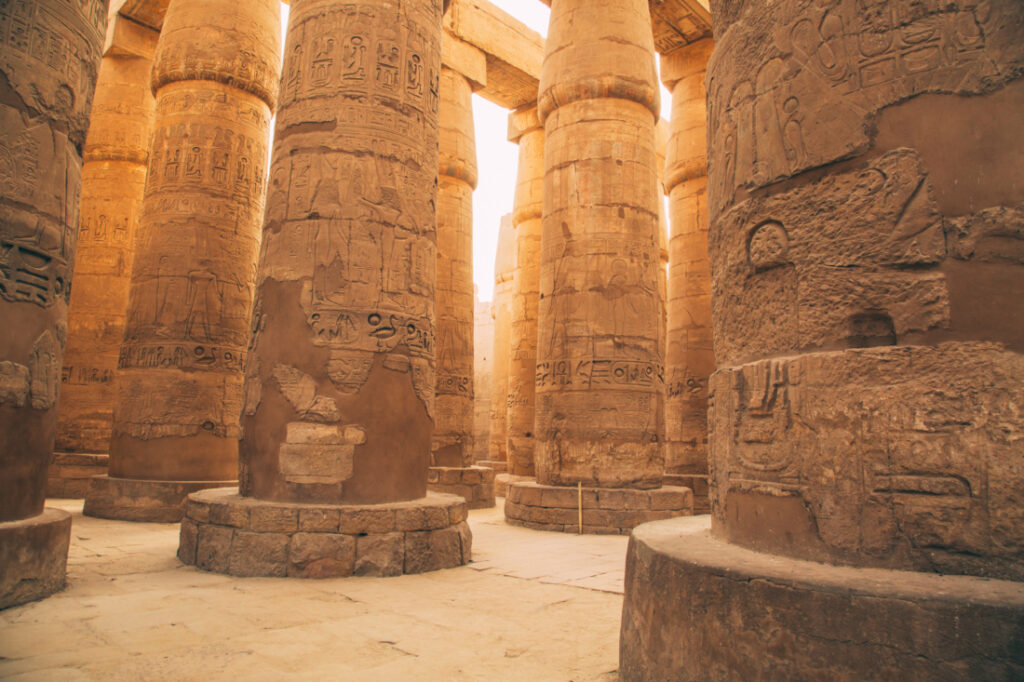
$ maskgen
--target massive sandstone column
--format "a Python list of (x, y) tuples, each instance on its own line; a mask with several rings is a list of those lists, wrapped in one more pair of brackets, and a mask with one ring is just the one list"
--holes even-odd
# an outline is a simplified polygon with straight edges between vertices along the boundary
[(491, 507), (494, 503), (493, 470), (473, 465), (474, 376), (474, 300), (472, 270), (472, 200), (477, 181), (477, 173), (471, 86), (465, 76), (450, 68), (442, 67), (440, 82), (439, 127), (439, 149), (440, 163), (437, 209), (436, 362), (435, 426), (428, 483), (429, 489), (464, 496), (471, 508)]
[[(1018, 678), (1023, 670), (1020, 642), (1024, 621), (1024, 298), (1024, 138), (1020, 135), (1024, 96), (1024, 6), (1017, 0), (978, 2), (741, 2), (720, 3), (715, 19), (715, 51), (708, 68), (710, 253), (716, 370), (710, 380), (711, 534), (703, 522), (670, 522), (636, 531), (628, 560), (620, 669), (625, 679), (730, 679), (768, 668), (787, 678), (881, 679)], [(722, 623), (742, 625), (723, 636)]]
[(179, 521), (185, 496), (195, 489), (231, 485), (236, 475), (243, 374), (264, 195), (269, 123), (274, 108), (279, 69), (280, 11), (277, 0), (173, 0), (167, 11), (153, 70), (153, 89), (157, 99), (152, 148), (132, 274), (125, 332), (120, 353), (108, 476), (95, 477), (85, 503), (85, 514), (126, 520)]
[(0, 3), (0, 211), (0, 473), (0, 609), (43, 597), (63, 587), (71, 520), (67, 512), (44, 508), (47, 467), (53, 447), (62, 356), (67, 335), (67, 307), (77, 237), (82, 166), (81, 150), (85, 142), (107, 16), (105, 1), (97, 0), (70, 3), (58, 0), (10, 0)]
[[(511, 353), (511, 309), (513, 300), (515, 265), (515, 234), (513, 217), (510, 213), (502, 218), (499, 229), (495, 262), (495, 283), (493, 292), (492, 311), (494, 322), (494, 338), (489, 457), (482, 464), (500, 473), (508, 470), (507, 439), (508, 387)], [(502, 496), (505, 492), (500, 482), (496, 482), (497, 495)]]
[(657, 165), (654, 128), (659, 109), (650, 14), (646, 0), (554, 0), (538, 99), (539, 116), (545, 127), (545, 172), (536, 387), (536, 482), (511, 482), (505, 509), (508, 520), (541, 529), (627, 532), (640, 521), (677, 515), (691, 506), (690, 492), (683, 488), (663, 488), (664, 386), (660, 334)]
[(248, 361), (240, 447), (239, 490), (207, 490), (190, 495), (182, 525), (179, 558), (204, 569), (233, 574), (319, 577), (357, 574), (396, 575), (459, 565), (469, 560), (471, 541), (463, 498), (426, 491), (435, 409), (435, 291), (441, 0), (294, 0), (291, 9), (252, 327), (254, 334)]
[(515, 266), (513, 298), (511, 308), (509, 369), (508, 373), (507, 452), (510, 476), (531, 477), (535, 475), (534, 452), (535, 385), (537, 358), (537, 314), (539, 299), (544, 170), (544, 131), (537, 117), (537, 106), (533, 104), (512, 112), (509, 119), (509, 140), (519, 145), (518, 173), (514, 204), (513, 218), (515, 229)]
[(661, 78), (673, 95), (672, 128), (666, 158), (665, 184), (671, 217), (670, 264), (668, 303), (666, 434), (666, 474), (669, 479), (694, 490), (695, 508), (701, 512), (708, 512), (707, 455), (707, 382), (714, 369), (711, 317), (711, 274), (708, 260), (706, 187), (707, 183), (706, 139), (705, 70), (713, 45), (712, 38), (706, 38), (661, 57)]
[(106, 473), (114, 399), (115, 376), (124, 326), (136, 231), (144, 193), (155, 102), (149, 79), (159, 33), (116, 14), (111, 18), (110, 39), (100, 67), (82, 171), (81, 214), (68, 321), (68, 340), (64, 360), (60, 403), (53, 460), (49, 468), (48, 497), (85, 497), (92, 476)]

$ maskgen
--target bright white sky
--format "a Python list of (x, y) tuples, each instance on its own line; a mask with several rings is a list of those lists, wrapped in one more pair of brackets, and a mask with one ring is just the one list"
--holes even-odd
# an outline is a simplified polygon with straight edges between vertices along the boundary
[[(479, 182), (474, 197), (474, 279), (480, 300), (491, 300), (493, 295), (494, 269), (498, 233), (501, 217), (512, 212), (518, 160), (518, 146), (507, 141), (507, 129), (508, 111), (474, 95), (474, 113), (479, 175)], [(544, 36), (547, 32), (549, 8), (538, 0), (489, 0), (494, 4)], [(671, 96), (662, 88), (662, 115), (667, 119), (670, 113)], [(282, 5), (283, 26), (287, 26), (288, 6)]]

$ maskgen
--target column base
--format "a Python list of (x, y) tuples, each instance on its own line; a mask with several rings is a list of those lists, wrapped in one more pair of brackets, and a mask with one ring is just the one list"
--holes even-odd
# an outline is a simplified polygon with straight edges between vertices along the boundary
[(694, 514), (710, 514), (709, 484), (709, 476), (705, 474), (703, 475), (685, 474), (677, 474), (666, 472), (664, 476), (664, 485), (688, 487), (693, 491), (694, 505)]
[[(597, 534), (629, 534), (638, 524), (680, 516), (690, 516), (693, 512), (693, 496), (689, 488), (665, 486), (657, 489), (645, 490), (621, 488), (582, 487), (582, 532)], [(530, 480), (511, 482), (508, 486), (505, 507), (506, 522), (534, 529), (576, 533), (580, 531), (579, 515), (580, 491), (573, 487), (542, 485)]]
[(489, 468), (480, 466), (468, 467), (430, 467), (428, 471), (427, 488), (434, 492), (460, 496), (464, 498), (469, 509), (491, 508), (495, 506), (495, 471)]
[(107, 454), (72, 453), (56, 452), (48, 470), (47, 497), (54, 498), (79, 499), (86, 497), (93, 477), (106, 474), (109, 458)]
[(708, 517), (669, 520), (638, 527), (632, 535), (627, 556), (619, 670), (622, 680), (801, 679), (1024, 679), (1024, 583), (970, 577), (839, 566), (786, 558), (745, 549), (711, 537)]
[(107, 519), (142, 522), (171, 523), (180, 522), (184, 515), (185, 500), (192, 493), (205, 489), (237, 486), (237, 481), (172, 481), (125, 479), (105, 475), (94, 477), (85, 500), (83, 515)]
[(496, 474), (508, 472), (508, 465), (507, 461), (501, 460), (502, 461), (494, 460), (481, 460), (476, 462), (476, 465), (492, 469)]
[(46, 507), (42, 514), (25, 519), (0, 523), (0, 610), (46, 597), (64, 588), (71, 526), (71, 515), (63, 510)]
[(213, 572), (239, 576), (327, 578), (352, 576), (392, 576), (425, 572), (464, 565), (470, 561), (472, 535), (466, 520), (466, 502), (458, 496), (429, 492), (425, 498), (406, 502), (372, 505), (340, 505), (281, 503), (240, 496), (236, 488), (200, 491), (189, 496), (181, 529), (178, 557), (183, 563)]
[(519, 476), (509, 473), (496, 474), (494, 487), (496, 496), (501, 497), (507, 497), (507, 489), (509, 484), (516, 482), (535, 482), (535, 477), (529, 476)]

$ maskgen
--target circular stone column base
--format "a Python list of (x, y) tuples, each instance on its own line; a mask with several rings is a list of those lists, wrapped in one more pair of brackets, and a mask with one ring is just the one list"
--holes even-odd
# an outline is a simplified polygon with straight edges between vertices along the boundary
[(440, 493), (462, 496), (466, 501), (469, 509), (491, 508), (495, 506), (495, 473), (493, 469), (478, 466), (468, 467), (430, 467), (428, 471), (427, 486), (428, 490)]
[(64, 588), (71, 526), (71, 514), (58, 509), (45, 508), (42, 514), (25, 519), (0, 523), (0, 610), (46, 597)]
[(863, 679), (949, 680), (954, 679), (1024, 679), (1024, 583), (971, 577), (839, 566), (780, 557), (741, 548), (711, 537), (708, 516), (658, 522), (638, 527), (632, 535), (627, 556), (619, 670), (622, 680), (795, 679)]
[(496, 497), (507, 497), (508, 485), (515, 482), (535, 482), (535, 477), (529, 476), (518, 476), (507, 472), (496, 475), (494, 485)]
[(74, 453), (54, 452), (54, 458), (48, 469), (47, 497), (54, 498), (79, 499), (86, 497), (90, 488), (92, 477), (106, 474), (109, 458), (108, 454)]
[(418, 573), (460, 566), (470, 562), (472, 537), (466, 518), (466, 502), (459, 496), (428, 492), (426, 497), (406, 502), (372, 505), (338, 505), (283, 503), (239, 496), (237, 489), (205, 490), (188, 496), (177, 557), (184, 563), (209, 571), (237, 576), (328, 578), (354, 575), (385, 576)]
[(191, 493), (206, 489), (238, 486), (236, 481), (172, 481), (125, 479), (105, 475), (94, 477), (84, 503), (83, 515), (108, 519), (143, 522), (172, 523), (180, 522), (184, 515), (185, 500)]
[(534, 529), (576, 533), (580, 532), (579, 515), (580, 500), (582, 496), (582, 532), (598, 534), (629, 534), (633, 528), (642, 523), (693, 514), (693, 492), (687, 488), (668, 486), (647, 490), (616, 488), (570, 487), (542, 485), (530, 480), (511, 482), (508, 486), (505, 507), (506, 522)]

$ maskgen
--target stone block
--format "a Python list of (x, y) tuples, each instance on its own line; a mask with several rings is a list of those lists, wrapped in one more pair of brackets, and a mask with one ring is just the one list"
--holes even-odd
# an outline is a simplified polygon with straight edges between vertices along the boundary
[(199, 525), (195, 565), (205, 570), (221, 573), (228, 572), (234, 528), (215, 525)]
[(62, 589), (65, 584), (65, 574), (72, 519), (68, 512), (46, 507), (42, 514), (22, 520), (0, 523), (0, 610), (45, 597)]
[(369, 534), (381, 534), (390, 533), (395, 530), (395, 510), (386, 508), (376, 509), (343, 510), (340, 515), (338, 528), (341, 533), (350, 535)]
[(198, 528), (195, 522), (186, 517), (181, 523), (179, 535), (179, 544), (177, 555), (180, 561), (187, 565), (195, 565), (198, 539)]
[(650, 508), (656, 511), (667, 510), (692, 512), (693, 504), (693, 495), (691, 491), (685, 488), (673, 489), (664, 488), (651, 494), (651, 499)]
[(232, 575), (245, 577), (249, 576), (284, 577), (288, 572), (288, 558), (289, 536), (282, 533), (263, 533), (239, 530), (235, 532), (231, 543), (229, 567), (227, 572)]
[(337, 534), (299, 532), (292, 535), (289, 550), (288, 575), (293, 577), (318, 578), (345, 577), (352, 574), (355, 562), (356, 540), (353, 536)]
[(264, 504), (258, 504), (251, 507), (249, 517), (249, 529), (256, 532), (272, 532), (289, 533), (297, 530), (298, 520), (298, 509), (290, 507), (281, 507)]
[(300, 509), (298, 517), (298, 530), (304, 532), (338, 532), (340, 520), (340, 511), (331, 509)]
[(442, 485), (449, 486), (460, 484), (460, 470), (455, 468), (439, 468), (439, 476), (438, 483)]
[(460, 537), (460, 543), (462, 555), (461, 558), (462, 564), (466, 564), (472, 561), (472, 532), (467, 522), (462, 522), (452, 526), (457, 529)]
[(605, 489), (601, 489), (597, 491), (597, 508), (608, 510), (621, 510), (626, 508), (626, 497), (625, 492), (621, 490)]
[(471, 486), (479, 485), (482, 481), (482, 479), (480, 471), (475, 469), (470, 468), (462, 471), (461, 481), (464, 485)]
[(210, 522), (210, 517), (211, 505), (207, 502), (191, 499), (186, 500), (186, 516), (197, 523), (206, 523)]
[(214, 503), (210, 505), (209, 518), (209, 522), (216, 525), (238, 528), (247, 528), (249, 524), (249, 514), (250, 510), (249, 506), (241, 504), (228, 502), (230, 503)]
[(466, 520), (467, 516), (467, 507), (464, 505), (454, 505), (449, 507), (448, 508), (448, 513), (449, 525), (453, 526)]
[(462, 538), (458, 528), (444, 528), (446, 529), (422, 532), (409, 532), (405, 534), (405, 554), (404, 573), (409, 574), (427, 572), (462, 565)]
[(441, 506), (424, 506), (420, 505), (403, 508), (398, 508), (395, 513), (395, 529), (399, 531), (414, 531), (431, 530), (445, 528), (450, 525), (448, 510)]
[(374, 576), (381, 577), (402, 575), (404, 564), (405, 541), (403, 533), (392, 532), (384, 534), (360, 536), (356, 538), (356, 553), (353, 574), (361, 576)]

